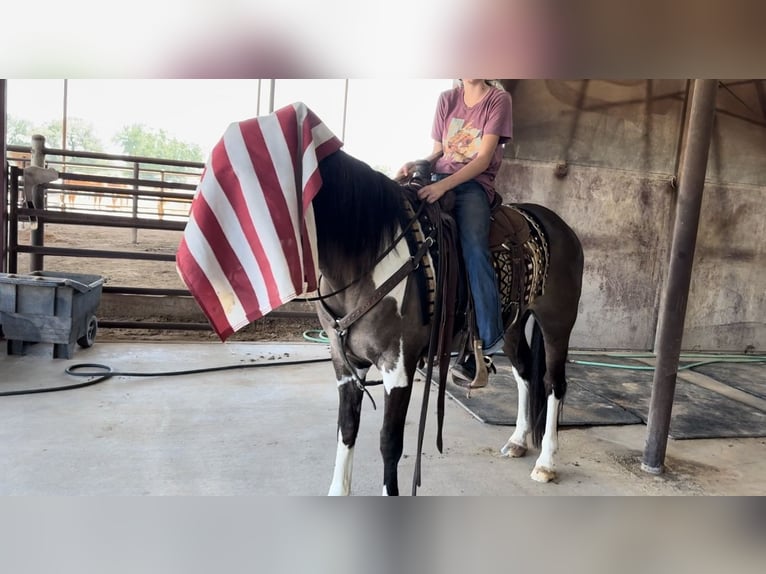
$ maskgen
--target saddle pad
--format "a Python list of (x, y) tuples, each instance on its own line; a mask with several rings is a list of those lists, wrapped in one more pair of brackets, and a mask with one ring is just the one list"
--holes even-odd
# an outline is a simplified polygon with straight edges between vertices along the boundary
[[(535, 298), (543, 293), (548, 270), (549, 256), (548, 241), (542, 228), (536, 220), (528, 213), (512, 205), (504, 205), (507, 211), (515, 211), (526, 223), (527, 227), (526, 232), (522, 231), (521, 239), (526, 237), (523, 246), (525, 276), (523, 282), (524, 286), (523, 299), (520, 303), (524, 306), (528, 306)], [(498, 280), (504, 324), (508, 324), (514, 312), (514, 299), (512, 291), (513, 269), (511, 247), (505, 242), (492, 250), (493, 263)]]

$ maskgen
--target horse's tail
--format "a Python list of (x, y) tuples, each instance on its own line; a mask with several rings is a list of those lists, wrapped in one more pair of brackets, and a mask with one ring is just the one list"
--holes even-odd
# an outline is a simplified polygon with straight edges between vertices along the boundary
[(529, 402), (532, 445), (536, 448), (540, 448), (546, 424), (547, 400), (547, 394), (544, 382), (544, 377), (546, 370), (546, 358), (543, 333), (536, 318), (533, 313), (531, 316), (533, 325), (530, 347), (530, 359), (528, 367), (529, 379)]

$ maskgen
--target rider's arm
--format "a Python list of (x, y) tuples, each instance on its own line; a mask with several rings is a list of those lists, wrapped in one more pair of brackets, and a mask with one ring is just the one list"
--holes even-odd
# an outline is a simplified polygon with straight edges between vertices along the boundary
[[(457, 171), (445, 178), (419, 189), (418, 196), (432, 204), (440, 198), (448, 191), (461, 184), (474, 178), (482, 173), (488, 168), (500, 139), (498, 135), (492, 134), (484, 134), (477, 155)], [(442, 148), (440, 142), (438, 147)]]

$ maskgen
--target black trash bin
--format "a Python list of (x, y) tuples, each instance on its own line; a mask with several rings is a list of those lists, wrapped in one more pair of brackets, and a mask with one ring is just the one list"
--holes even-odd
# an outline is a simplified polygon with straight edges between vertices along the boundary
[(0, 325), (8, 344), (8, 354), (24, 354), (25, 343), (53, 343), (53, 358), (71, 358), (76, 343), (85, 349), (94, 343), (97, 330), (97, 320), (95, 314), (99, 305), (104, 279), (99, 275), (46, 271), (27, 274), (0, 274)]

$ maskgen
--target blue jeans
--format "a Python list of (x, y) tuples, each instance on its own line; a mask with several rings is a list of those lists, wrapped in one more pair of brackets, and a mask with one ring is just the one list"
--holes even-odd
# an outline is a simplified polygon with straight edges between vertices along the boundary
[[(475, 310), (477, 326), (484, 350), (495, 344), (503, 335), (502, 313), (496, 277), (489, 248), (490, 210), (489, 199), (485, 190), (477, 181), (470, 180), (453, 188), (455, 199), (454, 213), (459, 233), (462, 253), (466, 267)], [(447, 175), (434, 174), (433, 179), (438, 180)]]

